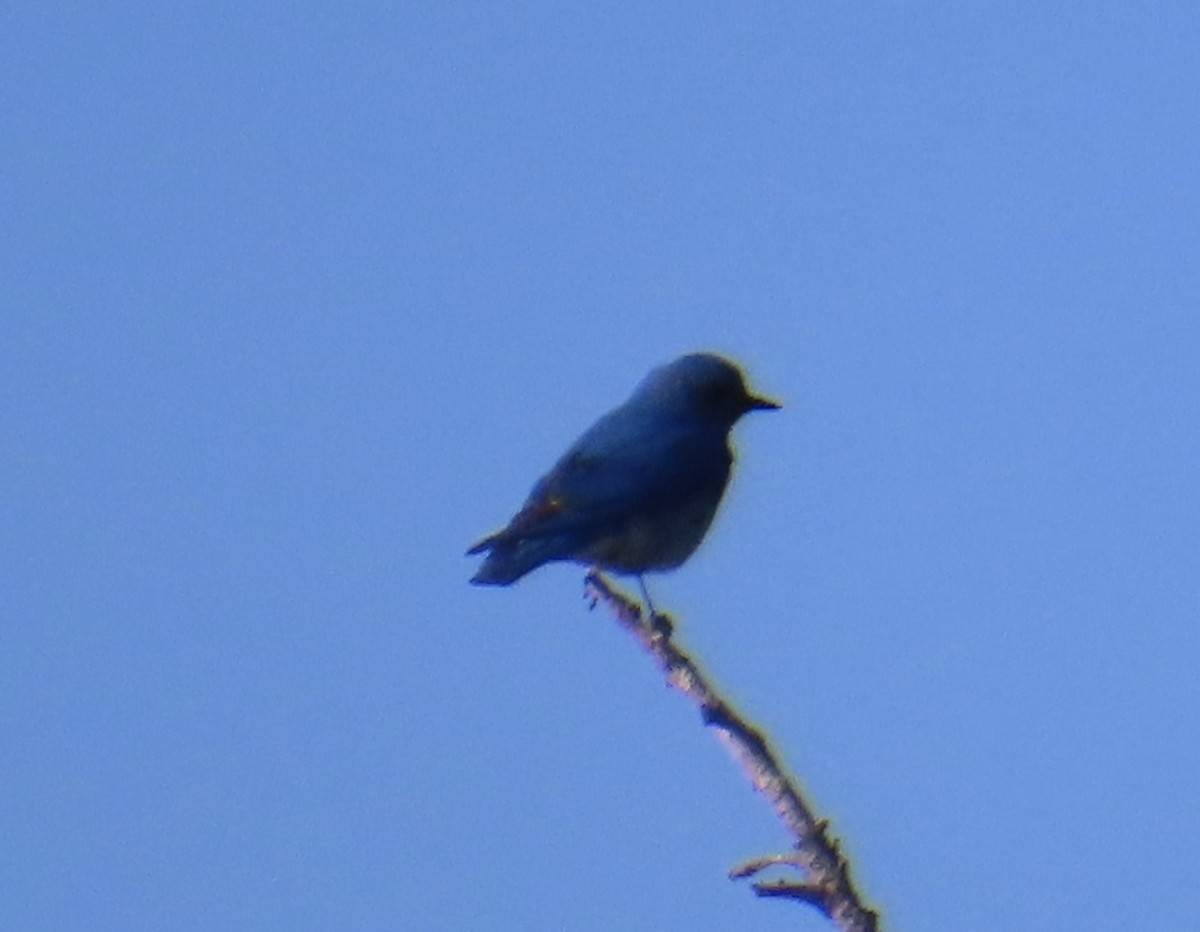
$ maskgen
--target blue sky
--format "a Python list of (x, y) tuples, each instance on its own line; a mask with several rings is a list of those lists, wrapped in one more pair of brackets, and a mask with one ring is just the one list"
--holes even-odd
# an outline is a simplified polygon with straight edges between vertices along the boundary
[(829, 924), (786, 903), (761, 903), (722, 876), (731, 863), (785, 843), (766, 807), (606, 615), (585, 610), (578, 567), (552, 566), (503, 591), (471, 588), (465, 545), (504, 521), (565, 445), (656, 365), (698, 347), (732, 354), (785, 410), (738, 425), (739, 471), (709, 540), (685, 568), (650, 583), (687, 644), (775, 740), (852, 856), (859, 882), (896, 930), (1185, 928), (1196, 924), (1200, 689), (1200, 192), (1200, 13), (1192, 3), (526, 4), (26, 4), (6, 9), (0, 34), (0, 429), (0, 592), (0, 927), (15, 929), (819, 930)]

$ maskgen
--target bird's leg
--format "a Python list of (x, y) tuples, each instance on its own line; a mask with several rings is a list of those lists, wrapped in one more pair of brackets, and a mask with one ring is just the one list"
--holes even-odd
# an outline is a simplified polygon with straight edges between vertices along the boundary
[(639, 584), (648, 615), (646, 620), (651, 628), (661, 637), (669, 640), (674, 630), (672, 623), (667, 615), (658, 613), (654, 607), (643, 574), (638, 575)]
[(648, 614), (648, 620), (653, 621), (657, 614), (652, 602), (648, 589), (645, 582), (644, 574), (638, 574), (638, 581)]

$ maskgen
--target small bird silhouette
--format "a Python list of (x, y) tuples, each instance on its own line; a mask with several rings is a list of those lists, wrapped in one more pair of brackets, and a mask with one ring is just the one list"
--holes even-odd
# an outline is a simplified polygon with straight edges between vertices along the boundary
[(708, 530), (728, 482), (733, 458), (727, 437), (733, 425), (748, 411), (778, 409), (779, 404), (749, 393), (740, 369), (719, 355), (702, 353), (686, 355), (649, 373), (626, 402), (595, 422), (535, 485), (521, 509), (505, 528), (480, 540), (466, 552), (471, 555), (487, 552), (487, 558), (470, 582), (480, 585), (509, 585), (542, 564), (557, 561), (572, 561), (638, 577), (645, 594), (643, 573), (678, 568), (696, 549)]

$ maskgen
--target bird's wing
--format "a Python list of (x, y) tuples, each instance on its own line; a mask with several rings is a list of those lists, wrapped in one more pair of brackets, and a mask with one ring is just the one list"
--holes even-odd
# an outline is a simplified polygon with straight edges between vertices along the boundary
[(573, 445), (547, 474), (537, 482), (519, 513), (492, 541), (600, 528), (632, 517), (673, 509), (705, 490), (721, 489), (728, 476), (730, 460), (723, 432), (694, 431), (672, 426), (657, 430), (639, 429), (638, 421), (609, 416), (600, 420)]

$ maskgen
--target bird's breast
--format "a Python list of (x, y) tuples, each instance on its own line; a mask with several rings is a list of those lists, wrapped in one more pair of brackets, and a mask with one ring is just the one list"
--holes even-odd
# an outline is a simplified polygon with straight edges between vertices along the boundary
[(696, 550), (712, 522), (720, 496), (712, 499), (698, 500), (664, 513), (630, 518), (612, 532), (593, 541), (580, 556), (586, 561), (619, 573), (638, 574), (648, 571), (673, 569), (679, 566)]

